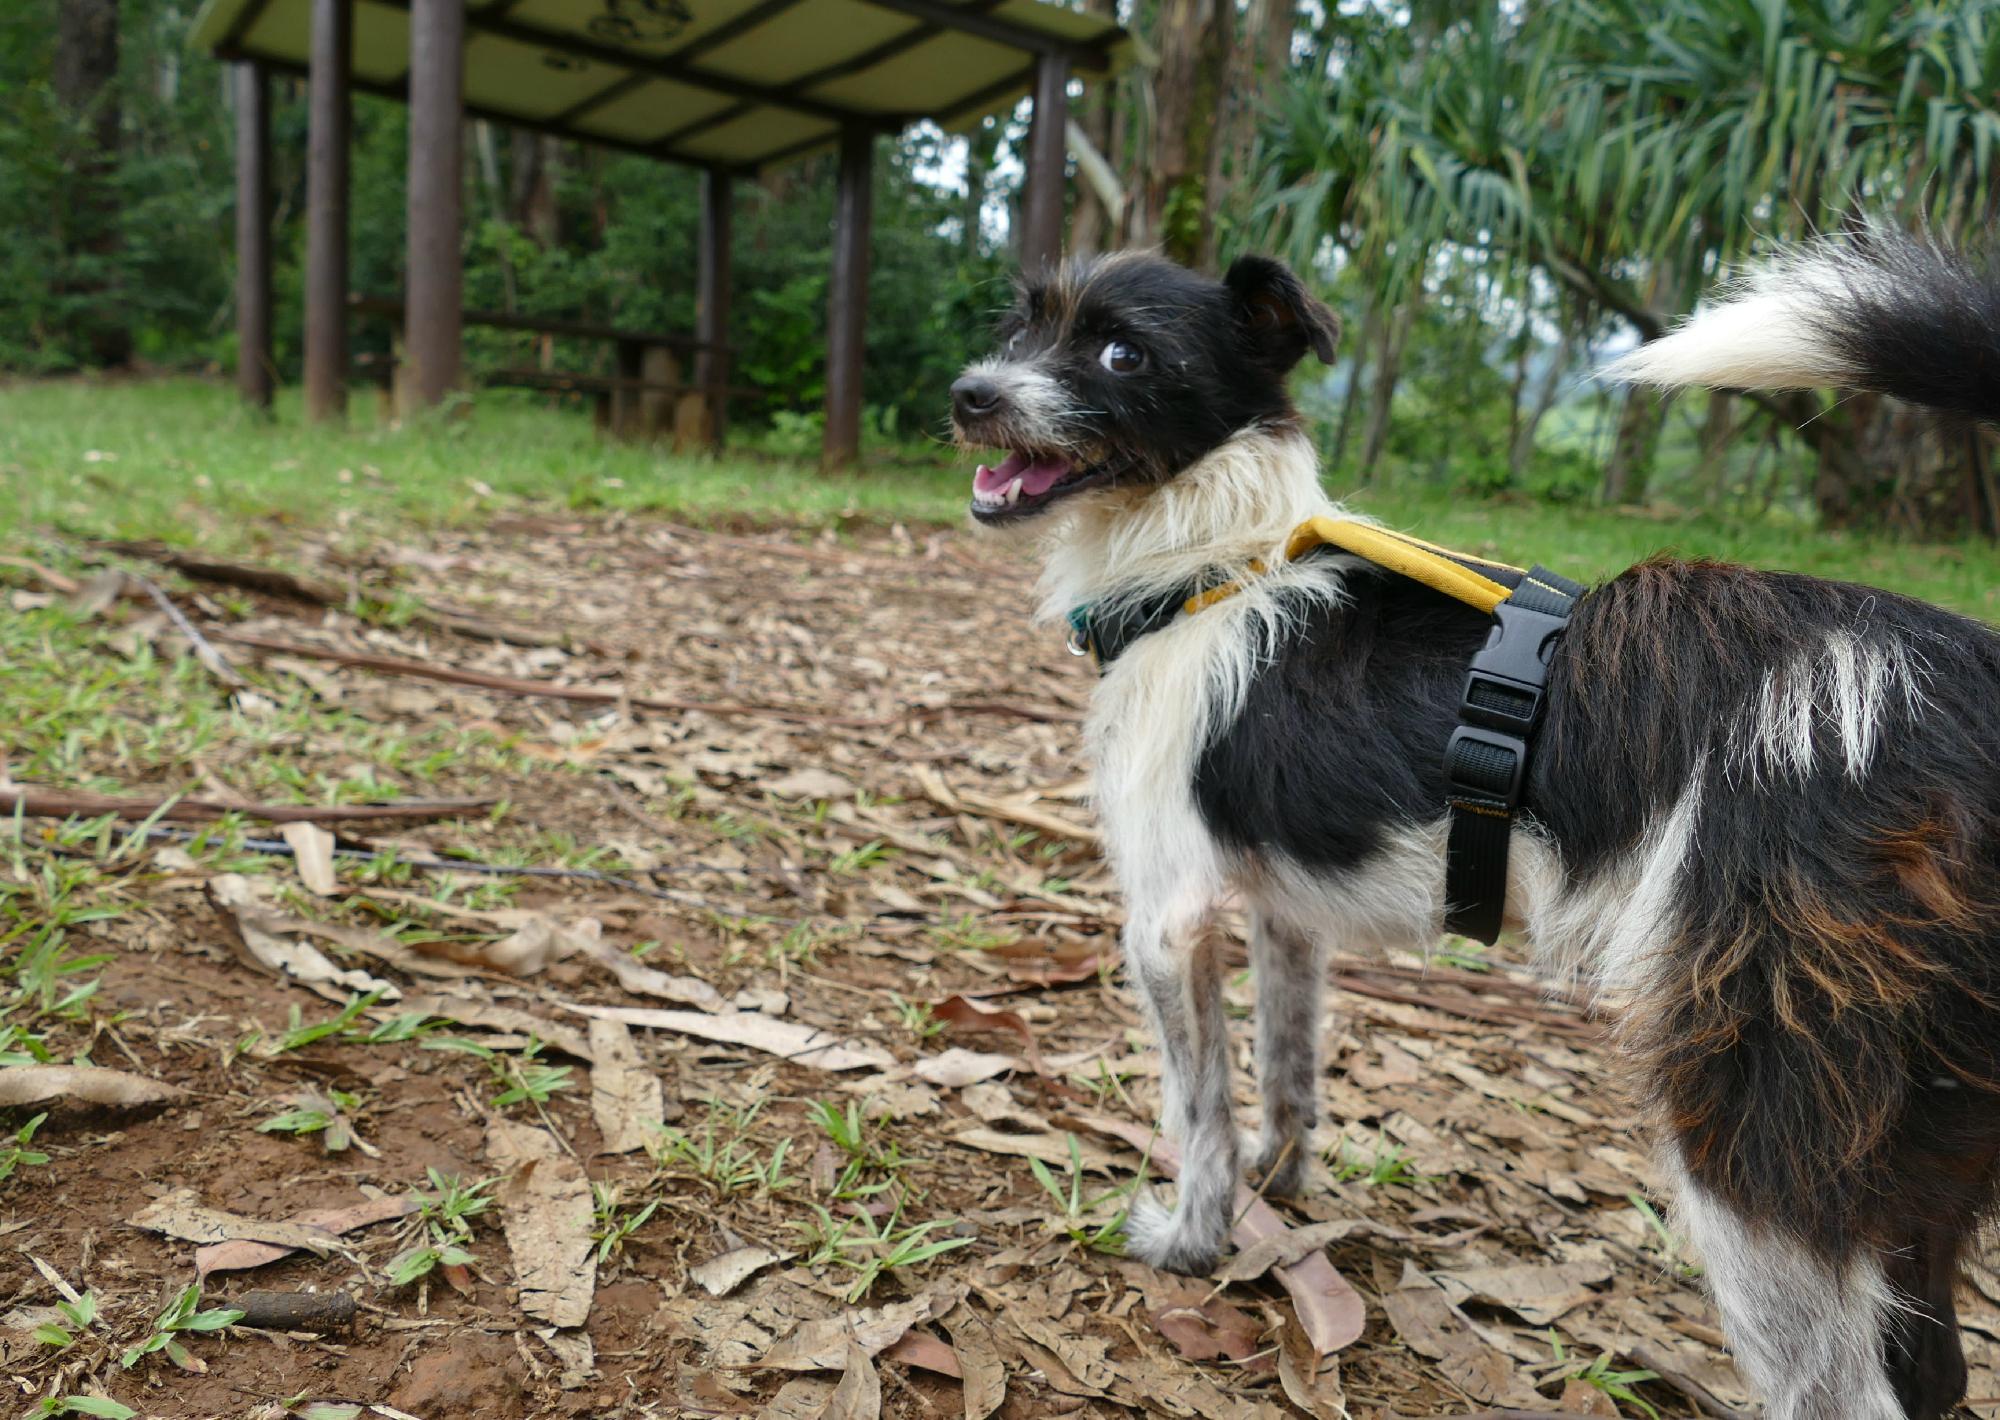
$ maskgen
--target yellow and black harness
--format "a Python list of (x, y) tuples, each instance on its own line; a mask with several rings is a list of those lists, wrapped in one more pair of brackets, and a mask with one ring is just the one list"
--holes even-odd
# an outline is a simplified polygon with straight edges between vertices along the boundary
[[(1504, 914), (1509, 836), (1522, 802), (1529, 751), (1544, 709), (1550, 658), (1585, 588), (1540, 566), (1526, 570), (1453, 551), (1388, 529), (1349, 520), (1317, 517), (1294, 528), (1283, 555), (1288, 563), (1325, 550), (1344, 551), (1471, 606), (1493, 618), (1487, 641), (1470, 663), (1455, 727), (1443, 753), (1450, 821), (1446, 877), (1446, 930), (1489, 943), (1497, 937)], [(1246, 581), (1242, 578), (1191, 583), (1151, 598), (1072, 610), (1070, 648), (1105, 669), (1138, 639), (1183, 615), (1193, 615), (1243, 590)]]

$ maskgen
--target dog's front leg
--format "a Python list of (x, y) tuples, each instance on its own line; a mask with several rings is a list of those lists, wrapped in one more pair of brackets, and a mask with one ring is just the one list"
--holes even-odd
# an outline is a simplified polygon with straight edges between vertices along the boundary
[(1262, 1132), (1251, 1168), (1252, 1179), (1273, 1197), (1296, 1195), (1307, 1174), (1310, 1133), (1317, 1121), (1325, 960), (1319, 937), (1260, 907), (1251, 915), (1250, 954), (1256, 993), (1256, 1059), (1263, 1114)]
[(1199, 1276), (1212, 1270), (1228, 1238), (1237, 1181), (1237, 1137), (1231, 1110), (1228, 1043), (1218, 949), (1208, 930), (1207, 907), (1199, 912), (1128, 924), (1125, 936), (1126, 960), (1154, 1022), (1162, 1055), (1163, 1130), (1180, 1145), (1182, 1164), (1177, 1205), (1170, 1212), (1148, 1195), (1136, 1199), (1128, 1222), (1128, 1248), (1132, 1255), (1154, 1266)]

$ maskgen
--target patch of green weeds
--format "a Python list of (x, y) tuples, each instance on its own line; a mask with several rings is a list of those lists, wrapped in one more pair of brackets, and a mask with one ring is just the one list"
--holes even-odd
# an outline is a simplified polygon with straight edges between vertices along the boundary
[[(1613, 1357), (1605, 1352), (1587, 1364), (1576, 1363), (1559, 1372), (1559, 1378), (1578, 1380), (1598, 1390), (1618, 1405), (1631, 1405), (1650, 1420), (1662, 1420), (1659, 1410), (1649, 1401), (1637, 1394), (1633, 1387), (1660, 1378), (1657, 1372), (1647, 1369), (1613, 1370)], [(1548, 1338), (1556, 1363), (1561, 1367), (1567, 1360), (1566, 1350), (1558, 1334), (1551, 1327)]]
[(416, 1241), (390, 1260), (387, 1273), (393, 1286), (407, 1286), (427, 1276), (439, 1266), (470, 1265), (475, 1259), (468, 1246), (472, 1238), (471, 1219), (487, 1211), (495, 1202), (486, 1192), (498, 1179), (490, 1178), (471, 1183), (433, 1168), (425, 1170), (432, 1192), (420, 1195)]
[(1359, 1181), (1369, 1187), (1414, 1187), (1432, 1181), (1432, 1177), (1416, 1169), (1409, 1159), (1408, 1151), (1378, 1135), (1372, 1150), (1365, 1151), (1351, 1140), (1343, 1137), (1327, 1151), (1326, 1160), (1337, 1182)]
[(503, 1110), (525, 1102), (538, 1111), (558, 1092), (573, 1088), (573, 1066), (552, 1065), (540, 1058), (545, 1044), (531, 1036), (520, 1052), (501, 1051), (467, 1038), (438, 1036), (425, 1040), (421, 1048), (467, 1054), (485, 1061), (497, 1090), (491, 1102), (495, 1109)]
[(791, 1141), (779, 1138), (766, 1156), (748, 1134), (762, 1110), (762, 1101), (743, 1110), (713, 1098), (707, 1101), (705, 1117), (699, 1125), (690, 1129), (662, 1126), (652, 1153), (661, 1172), (692, 1175), (720, 1196), (756, 1191), (769, 1195), (782, 1191), (797, 1181), (783, 1172)]
[(219, 1331), (240, 1321), (245, 1314), (242, 1310), (230, 1308), (200, 1309), (201, 1285), (194, 1283), (185, 1288), (158, 1314), (148, 1337), (121, 1353), (120, 1365), (128, 1370), (148, 1355), (163, 1351), (169, 1360), (184, 1370), (198, 1370), (198, 1366), (182, 1344), (183, 1337)]
[(593, 1205), (593, 1221), (592, 1238), (597, 1244), (597, 1262), (601, 1266), (622, 1250), (624, 1243), (651, 1218), (660, 1205), (661, 1199), (652, 1199), (640, 1208), (619, 1212), (621, 1198), (617, 1185), (592, 1181), (591, 1186)]
[(34, 1116), (10, 1135), (0, 1139), (0, 1181), (7, 1180), (19, 1167), (46, 1165), (50, 1156), (29, 1147), (34, 1134), (47, 1117), (45, 1112)]
[[(1123, 1255), (1126, 1243), (1125, 1227), (1129, 1219), (1130, 1201), (1139, 1188), (1147, 1168), (1143, 1162), (1138, 1175), (1126, 1183), (1086, 1197), (1084, 1186), (1084, 1170), (1079, 1142), (1074, 1134), (1067, 1135), (1069, 1155), (1067, 1174), (1060, 1183), (1044, 1161), (1031, 1157), (1028, 1162), (1032, 1173), (1061, 1211), (1061, 1227), (1074, 1242), (1087, 1250), (1112, 1255)], [(1110, 1218), (1100, 1218), (1107, 1206), (1113, 1203), (1122, 1204)]]
[(832, 1267), (852, 1271), (856, 1279), (844, 1296), (850, 1306), (866, 1298), (884, 1275), (920, 1265), (974, 1241), (971, 1237), (930, 1238), (938, 1229), (956, 1226), (957, 1219), (941, 1218), (910, 1226), (902, 1225), (900, 1205), (878, 1224), (864, 1209), (838, 1219), (820, 1204), (812, 1204), (814, 1222), (793, 1224), (800, 1230), (808, 1254), (804, 1264), (810, 1268)]
[(94, 1291), (86, 1291), (73, 1302), (65, 1300), (57, 1301), (55, 1309), (68, 1325), (57, 1323), (46, 1323), (33, 1329), (33, 1337), (42, 1344), (63, 1350), (75, 1343), (79, 1335), (90, 1333), (96, 1325), (98, 1314), (98, 1301)]

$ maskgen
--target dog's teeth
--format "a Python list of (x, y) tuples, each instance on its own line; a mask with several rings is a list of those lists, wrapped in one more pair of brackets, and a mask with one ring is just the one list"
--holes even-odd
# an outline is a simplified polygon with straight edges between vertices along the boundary
[(1019, 477), (1015, 477), (1009, 484), (1005, 493), (1005, 501), (1009, 507), (1017, 503), (1021, 495), (1023, 480)]

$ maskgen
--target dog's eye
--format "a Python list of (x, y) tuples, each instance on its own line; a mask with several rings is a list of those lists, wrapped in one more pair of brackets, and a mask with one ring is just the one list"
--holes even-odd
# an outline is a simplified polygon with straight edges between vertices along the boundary
[(1144, 353), (1136, 346), (1126, 341), (1113, 341), (1104, 347), (1099, 357), (1100, 365), (1115, 373), (1125, 374), (1137, 371), (1144, 363)]

